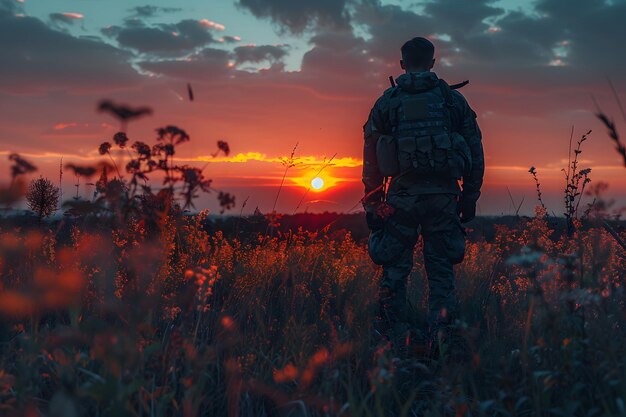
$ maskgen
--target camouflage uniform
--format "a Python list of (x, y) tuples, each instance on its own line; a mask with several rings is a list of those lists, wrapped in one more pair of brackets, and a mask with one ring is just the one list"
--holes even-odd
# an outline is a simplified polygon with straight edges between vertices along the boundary
[(381, 186), (383, 178), (377, 163), (376, 146), (378, 139), (383, 135), (392, 135), (395, 129), (391, 109), (396, 88), (403, 94), (418, 94), (438, 88), (439, 80), (434, 72), (405, 73), (396, 79), (397, 87), (390, 88), (377, 100), (364, 127), (364, 153), (363, 180), (366, 196), (364, 206), (369, 219), (374, 218), (369, 248), (372, 259), (384, 267), (380, 291), (380, 316), (387, 330), (392, 329), (405, 322), (406, 282), (412, 268), (414, 247), (421, 232), (424, 244), (424, 259), (429, 285), (429, 324), (432, 329), (450, 322), (457, 313), (453, 265), (462, 262), (465, 250), (465, 238), (459, 215), (459, 204), (474, 208), (480, 193), (484, 171), (484, 159), (480, 130), (476, 121), (476, 115), (462, 95), (457, 91), (448, 89), (449, 108), (447, 112), (452, 131), (459, 133), (465, 140), (471, 154), (471, 171), (463, 175), (462, 190), (455, 178), (421, 178), (410, 173), (392, 178), (388, 191), (387, 204), (393, 208), (393, 214), (382, 217), (374, 214), (384, 198)]

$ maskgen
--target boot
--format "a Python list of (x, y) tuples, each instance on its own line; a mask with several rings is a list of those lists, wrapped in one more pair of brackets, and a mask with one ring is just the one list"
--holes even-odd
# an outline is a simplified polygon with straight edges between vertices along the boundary
[(447, 364), (467, 365), (471, 360), (471, 356), (470, 347), (467, 341), (458, 327), (454, 325), (440, 325), (431, 327), (430, 342), (430, 356), (431, 360), (438, 361)]

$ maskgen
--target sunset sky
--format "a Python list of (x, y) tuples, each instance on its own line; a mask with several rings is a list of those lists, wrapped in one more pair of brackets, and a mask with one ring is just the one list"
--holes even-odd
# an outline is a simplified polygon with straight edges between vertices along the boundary
[[(588, 130), (594, 130), (582, 153), (581, 167), (592, 167), (592, 183), (609, 182), (608, 197), (626, 196), (626, 171), (599, 121), (595, 121), (592, 94), (604, 111), (622, 121), (608, 82), (610, 78), (619, 94), (626, 91), (626, 52), (626, 0), (589, 0), (490, 1), (478, 0), (387, 1), (369, 0), (184, 0), (172, 1), (88, 0), (0, 0), (0, 155), (0, 182), (8, 178), (7, 154), (17, 152), (35, 163), (42, 175), (58, 180), (59, 161), (83, 163), (100, 159), (97, 148), (120, 128), (114, 119), (95, 110), (99, 100), (105, 98), (132, 105), (150, 105), (154, 114), (128, 126), (130, 140), (155, 141), (154, 128), (172, 123), (189, 131), (191, 142), (180, 147), (176, 160), (201, 165), (210, 160), (205, 173), (214, 180), (215, 188), (233, 193), (237, 199), (236, 214), (248, 198), (244, 212), (271, 210), (285, 169), (280, 159), (290, 155), (295, 145), (299, 164), (289, 170), (276, 209), (283, 212), (304, 211), (346, 211), (360, 208), (362, 127), (375, 100), (388, 86), (388, 75), (399, 75), (399, 47), (413, 36), (428, 36), (436, 45), (436, 74), (452, 83), (468, 79), (472, 82), (462, 90), (477, 114), (483, 134), (487, 170), (478, 214), (512, 214), (507, 186), (518, 203), (524, 197), (522, 212), (531, 213), (536, 200), (529, 166), (537, 167), (550, 211), (562, 212), (563, 173), (572, 125), (575, 139)], [(323, 190), (306, 192), (310, 182), (334, 154), (333, 162), (318, 175), (326, 182)], [(219, 139), (230, 143), (231, 156), (211, 158)], [(74, 179), (67, 171), (63, 188), (66, 198), (74, 194)], [(217, 209), (214, 196), (201, 197), (197, 208)], [(186, 83), (193, 85), (195, 102), (186, 97)], [(78, 193), (90, 197), (93, 191), (82, 186)]]

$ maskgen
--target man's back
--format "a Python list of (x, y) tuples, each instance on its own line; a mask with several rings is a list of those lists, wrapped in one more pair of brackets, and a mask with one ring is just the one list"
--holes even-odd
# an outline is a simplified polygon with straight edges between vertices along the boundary
[(442, 340), (452, 340), (450, 336), (459, 311), (455, 294), (454, 265), (462, 261), (465, 250), (465, 236), (461, 224), (474, 218), (484, 171), (484, 160), (480, 130), (476, 121), (476, 115), (462, 95), (453, 90), (430, 70), (434, 64), (434, 46), (426, 38), (414, 38), (403, 45), (401, 66), (407, 72), (396, 79), (397, 85), (385, 91), (375, 104), (364, 127), (363, 180), (365, 187), (364, 207), (370, 230), (369, 252), (373, 261), (383, 267), (379, 296), (380, 306), (377, 329), (400, 350), (409, 330), (406, 303), (406, 283), (413, 266), (413, 250), (420, 234), (424, 244), (424, 262), (430, 290), (428, 318), (431, 346), (441, 346)]

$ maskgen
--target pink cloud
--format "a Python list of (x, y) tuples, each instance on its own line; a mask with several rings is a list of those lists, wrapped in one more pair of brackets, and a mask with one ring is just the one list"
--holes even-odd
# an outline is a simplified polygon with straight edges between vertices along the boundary
[(207, 19), (202, 19), (198, 22), (203, 26), (209, 28), (211, 28), (217, 30), (222, 31), (226, 29), (224, 25), (211, 21)]
[(78, 123), (74, 122), (69, 122), (71, 123), (58, 123), (53, 126), (53, 130), (57, 130), (55, 131), (61, 130), (65, 130), (65, 129), (78, 126)]
[(71, 19), (75, 19), (79, 20), (84, 18), (84, 15), (79, 13), (71, 12), (62, 12), (64, 13), (60, 13), (64, 16)]

